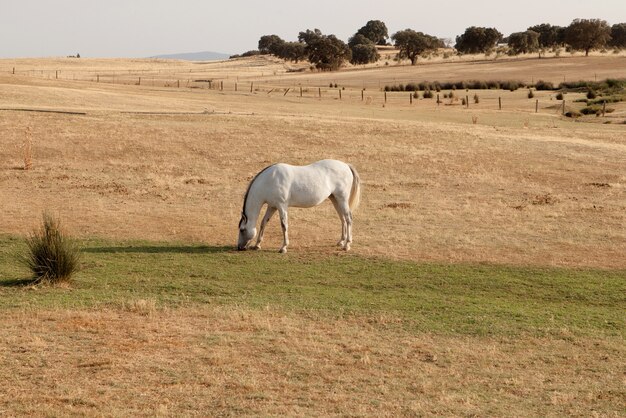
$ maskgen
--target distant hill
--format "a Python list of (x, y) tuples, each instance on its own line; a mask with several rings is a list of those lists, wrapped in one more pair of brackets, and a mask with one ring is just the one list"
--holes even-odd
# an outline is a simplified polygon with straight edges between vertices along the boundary
[(195, 61), (200, 61), (219, 60), (228, 59), (230, 55), (228, 54), (214, 52), (208, 51), (203, 51), (201, 52), (183, 53), (160, 55), (154, 56), (149, 58), (170, 59), (186, 60)]

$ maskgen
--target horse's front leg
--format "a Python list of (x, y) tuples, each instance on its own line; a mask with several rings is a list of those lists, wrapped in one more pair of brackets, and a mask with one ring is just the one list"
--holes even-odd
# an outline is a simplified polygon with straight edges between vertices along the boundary
[(267, 209), (261, 224), (257, 238), (256, 244), (251, 248), (255, 250), (260, 250), (265, 228), (268, 221), (269, 221), (276, 211), (276, 208), (272, 207), (268, 205)]
[(288, 216), (287, 209), (282, 207), (278, 209), (281, 223), (281, 227), (283, 234), (283, 242), (282, 246), (278, 252), (283, 253), (283, 254), (287, 252), (287, 246), (289, 245), (288, 232)]

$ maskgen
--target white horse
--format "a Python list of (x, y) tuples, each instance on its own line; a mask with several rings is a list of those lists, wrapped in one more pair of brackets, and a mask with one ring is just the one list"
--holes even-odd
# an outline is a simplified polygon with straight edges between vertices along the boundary
[[(322, 160), (306, 166), (296, 166), (280, 163), (269, 166), (259, 172), (249, 183), (244, 199), (241, 219), (239, 225), (238, 250), (245, 250), (252, 239), (257, 235), (256, 243), (252, 248), (258, 250), (261, 244), (266, 224), (277, 210), (279, 213), (283, 235), (283, 242), (279, 253), (286, 253), (289, 242), (288, 235), (288, 207), (311, 207), (319, 205), (327, 198), (331, 200), (339, 216), (342, 226), (341, 237), (337, 245), (348, 251), (352, 242), (352, 212), (358, 205), (360, 197), (360, 179), (358, 173), (351, 165), (335, 160)], [(260, 226), (258, 236), (256, 226), (261, 209), (267, 203), (267, 209)]]

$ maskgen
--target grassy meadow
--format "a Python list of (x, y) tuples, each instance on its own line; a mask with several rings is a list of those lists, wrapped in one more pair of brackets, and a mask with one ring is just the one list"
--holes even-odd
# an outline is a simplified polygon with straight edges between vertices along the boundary
[[(626, 63), (622, 54), (601, 56), (433, 61), (414, 66), (383, 64), (328, 73), (298, 72), (300, 67), (261, 57), (212, 63), (153, 60), (40, 59), (0, 60), (0, 376), (0, 415), (73, 416), (339, 415), (344, 416), (621, 416), (626, 408), (624, 383), (626, 315), (626, 104), (612, 103), (613, 113), (572, 119), (562, 116), (562, 104), (553, 91), (537, 91), (531, 100), (526, 89), (461, 91), (438, 106), (433, 99), (409, 100), (409, 92), (382, 92), (383, 85), (420, 81), (544, 79), (553, 82), (624, 76)], [(341, 232), (332, 205), (290, 211), (290, 247), (287, 255), (276, 253), (282, 238), (277, 220), (269, 223), (262, 251), (234, 252), (242, 196), (252, 175), (271, 162), (303, 164), (324, 158), (342, 159), (355, 165), (363, 181), (363, 200), (355, 214), (353, 251), (346, 253), (333, 246)], [(17, 260), (26, 250), (25, 238), (39, 224), (43, 210), (53, 213), (82, 247), (81, 268), (69, 284), (32, 286), (28, 270)], [(566, 93), (566, 110), (581, 109), (584, 91)], [(460, 96), (481, 97), (463, 108)], [(24, 170), (26, 148), (33, 166)]]

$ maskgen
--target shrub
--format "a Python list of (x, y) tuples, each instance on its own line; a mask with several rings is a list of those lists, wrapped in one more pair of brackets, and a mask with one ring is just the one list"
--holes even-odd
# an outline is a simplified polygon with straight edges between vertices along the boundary
[[(602, 113), (603, 107), (598, 105), (592, 105), (584, 108), (579, 111), (583, 114), (588, 115), (594, 114), (599, 115)], [(610, 113), (614, 112), (615, 109), (606, 107), (605, 110), (606, 113)]]
[(466, 99), (464, 98), (462, 98), (462, 102), (461, 100), (463, 106), (466, 106), (467, 102), (466, 104)]
[(474, 96), (474, 103), (477, 104), (480, 102), (479, 97), (476, 93)]
[(594, 90), (593, 89), (589, 89), (586, 96), (589, 99), (595, 99), (597, 96)]
[(559, 92), (556, 96), (555, 98), (558, 100), (563, 100), (564, 98), (564, 94), (561, 92)]
[(43, 223), (40, 229), (33, 232), (27, 240), (28, 252), (24, 259), (24, 262), (33, 274), (35, 282), (44, 282), (55, 283), (69, 281), (71, 277), (78, 267), (80, 255), (79, 249), (75, 242), (64, 233), (60, 227), (60, 222), (48, 213), (43, 213)]
[(586, 101), (588, 105), (598, 104), (609, 103), (617, 103), (623, 101), (622, 97), (611, 96), (613, 97), (604, 97), (593, 100), (583, 100)]
[(516, 81), (507, 81), (500, 83), (500, 88), (506, 90), (514, 91), (520, 88), (521, 83)]
[(434, 95), (432, 91), (430, 90), (425, 90), (423, 93), (423, 98), (433, 98)]
[(581, 113), (576, 111), (569, 111), (565, 113), (565, 116), (571, 118), (577, 118), (581, 116)]
[(555, 90), (555, 88), (552, 82), (549, 82), (540, 80), (535, 83), (535, 89), (539, 91), (546, 90)]

